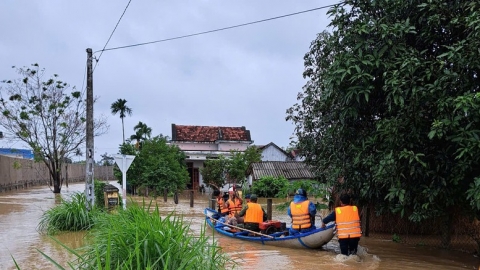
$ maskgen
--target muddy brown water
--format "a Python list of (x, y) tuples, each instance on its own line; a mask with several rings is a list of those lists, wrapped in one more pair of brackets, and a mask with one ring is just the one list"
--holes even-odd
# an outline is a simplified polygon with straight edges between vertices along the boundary
[[(412, 247), (380, 239), (365, 237), (360, 240), (359, 256), (346, 257), (339, 254), (338, 242), (334, 239), (321, 250), (299, 250), (266, 246), (241, 241), (214, 234), (208, 227), (205, 232), (216, 239), (225, 252), (231, 256), (237, 263), (236, 269), (300, 269), (304, 270), (315, 269), (435, 269), (479, 269), (480, 259), (471, 254), (423, 247)], [(70, 269), (67, 263), (73, 258), (65, 249), (52, 238), (39, 234), (36, 229), (43, 212), (59, 203), (60, 197), (67, 198), (77, 192), (83, 192), (85, 184), (77, 183), (63, 188), (60, 195), (54, 195), (48, 187), (37, 187), (12, 192), (0, 193), (0, 269), (16, 269), (14, 259), (21, 269), (57, 269), (39, 252), (41, 251), (66, 268)], [(174, 211), (176, 215), (182, 215), (185, 221), (189, 222), (193, 233), (200, 233), (205, 225), (204, 221), (203, 210), (209, 203), (209, 194), (197, 194), (194, 203), (194, 207), (190, 207), (190, 201), (188, 195), (179, 195), (179, 203), (175, 204), (171, 196), (166, 203), (162, 198), (155, 199), (164, 215)], [(79, 248), (83, 243), (85, 232), (57, 234), (57, 240), (72, 248)], [(288, 221), (287, 216), (273, 207), (273, 218)], [(259, 202), (265, 206), (266, 201), (259, 198)], [(144, 198), (133, 197), (135, 201), (140, 201)]]

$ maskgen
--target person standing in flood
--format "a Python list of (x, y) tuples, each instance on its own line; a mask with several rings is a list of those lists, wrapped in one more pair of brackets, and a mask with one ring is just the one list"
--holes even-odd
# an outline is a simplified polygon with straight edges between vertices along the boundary
[(335, 210), (329, 215), (323, 219), (322, 227), (326, 227), (327, 223), (334, 221), (336, 222), (337, 233), (341, 254), (348, 256), (349, 255), (353, 255), (357, 253), (358, 245), (360, 239), (362, 234), (361, 229), (360, 223), (359, 212), (357, 206), (351, 204), (351, 198), (349, 194), (345, 193), (340, 196), (340, 206), (335, 208)]

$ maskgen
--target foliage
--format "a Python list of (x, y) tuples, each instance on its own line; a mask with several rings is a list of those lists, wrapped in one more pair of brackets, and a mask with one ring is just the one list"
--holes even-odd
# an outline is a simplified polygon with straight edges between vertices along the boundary
[(140, 147), (141, 142), (147, 140), (151, 138), (151, 135), (152, 129), (145, 124), (140, 121), (139, 122), (136, 126), (135, 124), (134, 128), (135, 134), (131, 135), (130, 138), (131, 141), (135, 140), (136, 142), (136, 148), (139, 149)]
[[(167, 144), (167, 137), (160, 135), (143, 142), (141, 148), (137, 150), (133, 145), (127, 144), (122, 144), (120, 150), (121, 154), (132, 155), (136, 156), (127, 172), (127, 188), (134, 189), (141, 186), (147, 187), (156, 191), (156, 194), (163, 194), (163, 190), (166, 188), (170, 191), (180, 191), (185, 188), (189, 177), (185, 162), (185, 155), (177, 146)], [(117, 168), (114, 173), (117, 179), (122, 179), (121, 173)]]
[(107, 184), (104, 182), (98, 180), (94, 180), (94, 189), (95, 203), (95, 207), (96, 207), (100, 209), (104, 209), (105, 207), (105, 206), (104, 199), (105, 201), (104, 194), (104, 189)]
[(203, 183), (207, 186), (215, 187), (214, 189), (220, 190), (220, 188), (226, 184), (226, 174), (225, 169), (227, 165), (225, 164), (229, 161), (221, 154), (218, 158), (214, 159), (207, 159), (204, 163), (204, 167), (199, 170), (203, 178)]
[(289, 185), (289, 181), (283, 177), (279, 177), (265, 176), (253, 182), (250, 192), (256, 194), (261, 197), (265, 197), (270, 198), (277, 197), (281, 190), (286, 189)]
[(215, 242), (212, 243), (210, 238), (206, 236), (203, 230), (199, 237), (192, 234), (189, 227), (181, 217), (176, 217), (170, 214), (163, 218), (160, 215), (158, 206), (146, 205), (144, 201), (143, 206), (132, 202), (126, 210), (121, 210), (115, 215), (104, 215), (99, 218), (95, 227), (87, 236), (93, 241), (83, 249), (81, 257), (77, 262), (81, 269), (226, 269), (226, 263), (231, 262), (227, 255), (223, 254)]
[(102, 159), (101, 160), (100, 165), (105, 166), (110, 166), (114, 165), (115, 161), (114, 163), (114, 157), (113, 157), (109, 155), (107, 154), (109, 153), (105, 153), (101, 155), (100, 155)]
[(52, 235), (62, 231), (74, 231), (89, 230), (94, 224), (95, 217), (100, 216), (100, 211), (94, 207), (91, 211), (87, 211), (86, 205), (87, 201), (84, 193), (76, 193), (72, 195), (71, 200), (62, 200), (61, 204), (58, 205), (44, 212), (37, 227), (38, 231), (50, 235)]
[[(57, 74), (45, 80), (45, 71), (37, 64), (33, 64), (31, 68), (24, 67), (15, 69), (23, 79), (1, 81), (5, 88), (1, 88), (0, 97), (0, 111), (2, 115), (0, 119), (0, 124), (9, 133), (32, 148), (37, 161), (44, 162), (48, 168), (54, 184), (54, 193), (60, 193), (62, 181), (61, 176), (62, 164), (69, 155), (79, 154), (78, 150), (86, 141), (86, 103), (83, 91), (77, 91), (75, 87), (71, 88), (69, 84), (60, 80)], [(94, 135), (98, 136), (106, 132), (108, 127), (104, 118), (94, 119)]]
[(219, 155), (217, 159), (208, 159), (205, 163), (204, 168), (201, 169), (201, 173), (205, 184), (208, 186), (212, 186), (217, 189), (219, 189), (227, 183), (233, 183), (242, 185), (244, 183), (246, 172), (251, 162), (261, 162), (261, 153), (255, 145), (247, 148), (244, 152), (238, 151), (230, 151), (230, 156)]
[(127, 101), (128, 100), (118, 98), (114, 103), (111, 104), (111, 108), (110, 108), (113, 115), (116, 115), (118, 112), (122, 122), (122, 127), (123, 143), (125, 143), (124, 121), (124, 119), (127, 115), (131, 116), (133, 111), (132, 110), (131, 108), (126, 105)]
[[(310, 51), (304, 56), (305, 66), (304, 76), (308, 81), (299, 95), (299, 102), (287, 110), (287, 119), (295, 123), (298, 146), (306, 156), (306, 161), (317, 168), (319, 176), (333, 185), (339, 175), (345, 175), (345, 185), (356, 193), (362, 204), (374, 204), (378, 211), (392, 211), (417, 222), (439, 216), (447, 221), (455, 209), (478, 211), (480, 207), (478, 194), (479, 184), (474, 181), (480, 174), (480, 149), (479, 145), (480, 129), (479, 91), (480, 43), (480, 3), (476, 1), (448, 1), (432, 0), (427, 2), (391, 0), (347, 0), (330, 9), (332, 31), (320, 33), (311, 44)], [(444, 234), (450, 229), (445, 227)]]

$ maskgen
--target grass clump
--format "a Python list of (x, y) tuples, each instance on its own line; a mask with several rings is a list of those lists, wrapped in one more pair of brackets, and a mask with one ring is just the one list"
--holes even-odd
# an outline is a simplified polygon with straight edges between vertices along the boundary
[(74, 193), (72, 196), (70, 201), (66, 200), (62, 200), (61, 204), (58, 205), (44, 212), (37, 227), (38, 231), (49, 235), (53, 235), (61, 231), (76, 231), (89, 230), (94, 224), (95, 217), (99, 215), (100, 211), (95, 208), (89, 212), (86, 207), (86, 196), (82, 193)]
[(189, 226), (183, 222), (183, 218), (174, 216), (170, 214), (164, 218), (160, 217), (158, 206), (146, 205), (144, 201), (143, 205), (132, 204), (125, 210), (121, 210), (116, 214), (99, 216), (94, 227), (87, 236), (92, 241), (80, 251), (82, 256), (78, 258), (79, 269), (216, 269), (225, 269), (228, 262), (231, 266), (231, 259), (221, 252), (219, 247), (206, 236), (203, 229), (199, 236), (191, 234)]

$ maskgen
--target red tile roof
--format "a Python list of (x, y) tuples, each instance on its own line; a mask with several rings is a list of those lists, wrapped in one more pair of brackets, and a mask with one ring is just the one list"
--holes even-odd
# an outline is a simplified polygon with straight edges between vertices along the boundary
[(172, 124), (172, 141), (180, 141), (203, 142), (214, 142), (219, 140), (232, 141), (251, 141), (250, 131), (243, 127), (229, 127), (207, 126), (200, 126), (180, 125)]

